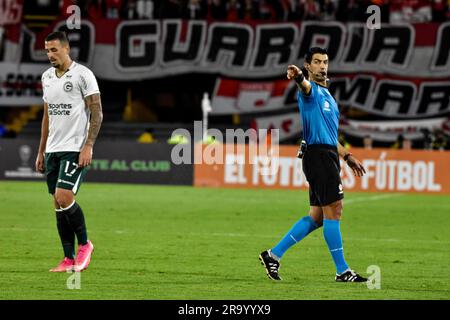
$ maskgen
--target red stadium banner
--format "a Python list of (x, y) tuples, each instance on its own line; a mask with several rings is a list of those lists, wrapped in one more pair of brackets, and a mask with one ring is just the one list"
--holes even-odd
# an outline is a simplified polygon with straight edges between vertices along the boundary
[(302, 125), (300, 120), (300, 116), (298, 112), (290, 113), (279, 115), (259, 117), (255, 118), (252, 124), (252, 128), (256, 130), (263, 129), (268, 129), (266, 130), (275, 129), (279, 129), (279, 140), (282, 141), (289, 138), (295, 137), (299, 137), (302, 129)]
[[(377, 149), (369, 150), (353, 148), (352, 152), (363, 164), (368, 174), (360, 178), (354, 176), (350, 168), (341, 160), (341, 176), (344, 190), (348, 191), (437, 193), (450, 194), (450, 172), (448, 168), (450, 161), (450, 151), (428, 151)], [(279, 163), (279, 168), (271, 174), (267, 174), (270, 170), (263, 170), (266, 164), (255, 160), (250, 165), (248, 160), (244, 165), (238, 160), (243, 154), (233, 153), (228, 153), (225, 144), (223, 150), (226, 161), (222, 164), (194, 164), (194, 186), (201, 187), (259, 188), (278, 189), (306, 189), (308, 184), (302, 170), (302, 164), (300, 159), (296, 158), (298, 148), (294, 146), (280, 146), (279, 155), (276, 159), (272, 159), (272, 163)]]
[(12, 24), (16, 24), (20, 22), (22, 15), (23, 4), (23, 0), (0, 0), (0, 26), (10, 25)]
[(284, 104), (285, 97), (293, 82), (286, 79), (270, 81), (255, 81), (245, 80), (241, 81), (233, 79), (219, 78), (216, 83), (212, 103), (213, 108), (212, 113), (216, 115), (227, 114), (279, 110)]
[(1, 72), (0, 77), (0, 105), (13, 106), (20, 106), (36, 104), (43, 104), (42, 95), (43, 96), (41, 78), (43, 72), (49, 67), (41, 64), (34, 64), (26, 63), (22, 64), (2, 63), (0, 61), (0, 68)]
[[(286, 65), (291, 64), (303, 65), (303, 57), (311, 46), (326, 46), (329, 52), (330, 64), (330, 89), (339, 103), (353, 106), (370, 113), (392, 118), (417, 118), (434, 117), (448, 113), (450, 109), (450, 47), (448, 41), (450, 34), (450, 22), (423, 24), (382, 25), (378, 31), (369, 30), (365, 24), (333, 22), (304, 21), (297, 23), (237, 23), (195, 20), (151, 20), (125, 21), (104, 19), (95, 22), (82, 20), (80, 29), (67, 30), (65, 19), (53, 22), (38, 35), (19, 25), (8, 28), (0, 62), (17, 65), (10, 68), (20, 70), (20, 65), (26, 63), (41, 64), (43, 68), (49, 65), (43, 49), (45, 35), (55, 30), (64, 30), (68, 32), (74, 59), (88, 66), (100, 80), (131, 81), (191, 73), (216, 74), (220, 77), (216, 85), (216, 93), (213, 97), (213, 109), (222, 114), (242, 113), (291, 107), (296, 103), (295, 86), (284, 84)], [(4, 92), (0, 92), (0, 106), (3, 102)], [(15, 94), (19, 100), (23, 97)]]

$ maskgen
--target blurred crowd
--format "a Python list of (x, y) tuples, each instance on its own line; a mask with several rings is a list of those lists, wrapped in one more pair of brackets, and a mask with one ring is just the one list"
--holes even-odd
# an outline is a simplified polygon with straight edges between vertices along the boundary
[(398, 134), (396, 139), (394, 142), (387, 140), (377, 140), (375, 141), (372, 135), (368, 133), (362, 139), (354, 136), (347, 135), (342, 131), (339, 132), (338, 140), (340, 144), (349, 150), (353, 147), (362, 147), (365, 149), (370, 150), (374, 148), (388, 148), (398, 150), (410, 150), (414, 149), (419, 150), (435, 150), (439, 151), (450, 150), (450, 136), (440, 128), (435, 128), (431, 130), (424, 128), (419, 131), (424, 135), (420, 138), (409, 139), (407, 133), (403, 134)]
[(401, 22), (419, 23), (426, 22), (437, 22), (450, 20), (450, 0), (298, 0), (38, 0), (34, 1), (25, 1), (25, 7), (29, 13), (41, 6), (57, 6), (60, 13), (66, 14), (66, 8), (74, 3), (81, 8), (83, 16), (95, 19), (103, 18), (110, 19), (155, 19), (170, 18), (193, 19), (208, 19), (234, 21), (248, 20), (291, 21), (303, 20), (340, 21), (365, 21), (369, 15), (366, 11), (369, 5), (376, 5), (380, 7), (382, 22), (396, 23)]

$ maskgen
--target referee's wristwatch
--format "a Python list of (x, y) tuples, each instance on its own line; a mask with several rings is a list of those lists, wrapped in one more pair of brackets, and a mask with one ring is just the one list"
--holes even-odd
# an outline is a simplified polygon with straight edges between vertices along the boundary
[(299, 85), (302, 83), (305, 78), (306, 77), (302, 74), (304, 73), (301, 73), (294, 78), (295, 82)]
[(345, 155), (344, 155), (343, 159), (345, 160), (343, 161), (348, 161), (348, 159), (351, 155), (352, 157), (352, 153), (348, 152), (350, 153), (348, 153)]

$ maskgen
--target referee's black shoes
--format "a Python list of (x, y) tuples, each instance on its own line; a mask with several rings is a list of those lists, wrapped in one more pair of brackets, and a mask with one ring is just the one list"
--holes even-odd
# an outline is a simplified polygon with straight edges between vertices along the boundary
[(260, 254), (259, 259), (261, 263), (265, 268), (268, 278), (272, 280), (282, 280), (278, 273), (280, 267), (280, 263), (275, 259), (271, 257), (269, 251), (267, 250)]
[(352, 270), (349, 270), (339, 275), (336, 275), (335, 280), (337, 282), (367, 282), (368, 279), (361, 276), (357, 273)]

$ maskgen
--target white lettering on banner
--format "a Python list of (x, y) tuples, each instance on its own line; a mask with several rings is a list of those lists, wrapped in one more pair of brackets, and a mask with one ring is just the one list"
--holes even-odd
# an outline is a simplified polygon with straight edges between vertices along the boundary
[(412, 186), (411, 185), (411, 173), (412, 169), (411, 167), (411, 163), (406, 161), (398, 161), (398, 173), (397, 178), (398, 176), (397, 186), (398, 190), (410, 190)]
[(224, 177), (225, 183), (232, 184), (244, 184), (248, 181), (245, 176), (245, 168), (243, 164), (241, 164), (245, 162), (244, 156), (240, 156), (232, 154), (228, 154), (226, 157), (226, 162), (224, 166), (225, 168), (225, 175)]
[(280, 158), (276, 157), (260, 156), (255, 156), (250, 159), (254, 160), (249, 164), (253, 164), (253, 170), (252, 172), (253, 176), (252, 181), (254, 185), (259, 184), (259, 177), (263, 175), (263, 182), (268, 185), (273, 185), (277, 181), (273, 179), (276, 178), (280, 167)]
[(428, 178), (427, 183), (428, 181), (427, 187), (429, 191), (441, 191), (442, 188), (440, 184), (438, 184), (434, 183), (434, 176), (435, 178), (434, 169), (434, 162), (429, 162), (428, 165)]
[(271, 174), (269, 175), (263, 175), (262, 178), (264, 184), (268, 186), (274, 186), (277, 181), (278, 175), (276, 174)]
[(289, 186), (290, 182), (291, 172), (291, 168), (293, 168), (293, 164), (294, 160), (293, 158), (281, 158), (280, 161), (280, 169), (281, 167), (280, 174), (280, 185), (283, 186)]
[[(280, 186), (285, 187), (296, 186), (294, 187), (308, 186), (307, 182), (302, 170), (301, 161), (296, 158), (286, 157), (272, 157), (269, 166), (263, 161), (260, 160), (267, 157), (254, 157), (253, 159), (251, 183), (256, 186), (261, 184), (265, 186), (273, 186), (278, 184)], [(231, 154), (226, 156), (227, 162), (224, 169), (225, 171), (224, 182), (227, 184), (243, 184), (247, 183), (245, 172), (245, 166), (242, 164), (238, 164), (244, 159), (240, 159), (234, 155)]]
[(302, 170), (302, 163), (299, 159), (295, 159), (294, 161), (293, 170), (293, 183), (292, 181), (293, 186), (297, 187), (304, 186), (302, 185), (308, 186), (308, 184)]
[(252, 168), (252, 184), (254, 185), (258, 185), (259, 183), (259, 179), (260, 175), (259, 170), (259, 166), (255, 164), (254, 164)]
[(384, 189), (386, 186), (386, 164), (384, 160), (386, 156), (386, 152), (382, 152), (379, 159), (376, 164), (376, 175), (375, 180), (376, 188), (379, 189)]
[(364, 159), (362, 162), (363, 166), (366, 170), (366, 174), (362, 176), (361, 181), (361, 185), (362, 189), (368, 189), (369, 187), (369, 179), (374, 177), (375, 175), (375, 173), (372, 169), (371, 171), (371, 167), (375, 165), (375, 160), (371, 159)]
[(268, 168), (267, 167), (262, 165), (260, 157), (254, 157), (253, 160), (254, 165), (253, 166), (252, 175), (252, 179), (253, 185), (258, 185), (260, 182), (260, 176), (263, 176), (263, 180), (262, 182), (267, 185), (273, 185), (276, 181), (274, 180), (274, 176), (275, 178), (277, 177), (273, 174), (269, 174), (267, 177), (262, 175), (261, 170), (264, 167)]
[[(340, 160), (341, 172), (341, 176), (343, 187), (349, 189), (353, 188), (355, 185), (356, 180), (350, 167), (346, 165), (344, 161)], [(345, 172), (345, 177), (343, 177), (343, 175)]]
[(418, 161), (414, 166), (413, 179), (413, 184), (415, 188), (415, 190), (420, 191), (426, 190), (425, 189), (427, 185), (427, 165), (426, 163), (422, 161)]
[[(365, 190), (369, 189), (371, 181), (374, 179), (374, 185), (376, 189), (381, 191), (385, 189), (399, 191), (441, 191), (442, 186), (435, 182), (435, 178), (434, 171), (435, 165), (434, 161), (424, 162), (426, 161), (417, 161), (413, 162), (405, 160), (384, 160), (385, 154), (383, 152), (379, 159), (365, 159), (362, 161), (367, 173), (361, 179), (361, 188)], [(342, 180), (345, 184), (345, 179)], [(347, 174), (347, 177), (351, 176)]]
[(388, 189), (390, 190), (394, 190), (395, 184), (395, 171), (396, 161), (390, 160), (389, 159), (386, 163), (389, 169), (388, 168), (389, 174), (389, 180), (388, 178), (389, 185)]
[(3, 8), (0, 12), (0, 26), (2, 25), (15, 24), (19, 22), (22, 16), (22, 4), (18, 3), (20, 2), (16, 0), (1, 0), (0, 3), (0, 8)]
[[(97, 32), (110, 32), (116, 36), (113, 43), (101, 43), (101, 49), (90, 47), (89, 51), (96, 51), (93, 69), (102, 78), (124, 80), (161, 77), (170, 74), (179, 74), (180, 65), (189, 65), (182, 72), (198, 71), (223, 74), (231, 77), (252, 75), (261, 79), (280, 75), (280, 67), (292, 63), (301, 63), (308, 48), (316, 44), (318, 38), (328, 42), (330, 61), (336, 66), (334, 72), (384, 72), (401, 76), (408, 75), (427, 77), (434, 70), (433, 77), (444, 77), (449, 75), (450, 60), (446, 44), (450, 30), (450, 22), (438, 24), (431, 29), (411, 24), (386, 24), (375, 33), (366, 30), (366, 25), (362, 23), (321, 22), (309, 21), (298, 23), (251, 24), (222, 22), (203, 23), (194, 20), (183, 24), (181, 20), (159, 21), (125, 21), (120, 21), (115, 28), (109, 29), (99, 25)], [(415, 47), (416, 39), (430, 32), (437, 33), (436, 41)], [(18, 22), (21, 16), (19, 5), (16, 9), (8, 20)], [(113, 68), (100, 68), (112, 58), (117, 62)], [(145, 69), (153, 66), (156, 72), (149, 74)], [(61, 21), (53, 28), (55, 30), (66, 21)], [(16, 46), (16, 41), (11, 41), (7, 46)], [(180, 36), (183, 32), (187, 34), (187, 40)], [(139, 52), (138, 56), (133, 56), (137, 48)], [(11, 0), (2, 0), (8, 3), (15, 2)], [(33, 49), (32, 45), (29, 49), (28, 56)], [(81, 25), (92, 22), (85, 20)], [(7, 61), (14, 61), (12, 56)], [(0, 19), (6, 15), (2, 12)]]
[[(435, 162), (431, 161), (385, 160), (387, 152), (383, 152), (378, 159), (364, 159), (362, 162), (366, 170), (366, 174), (361, 179), (361, 188), (364, 190), (375, 189), (381, 191), (419, 191), (438, 192), (442, 190), (441, 184), (435, 182)], [(275, 186), (288, 188), (291, 187), (308, 187), (309, 185), (302, 171), (302, 163), (298, 158), (287, 157), (271, 158), (271, 164), (276, 163), (278, 170), (267, 171), (267, 164), (256, 156), (253, 159), (253, 164), (250, 172), (246, 172), (245, 160), (242, 155), (228, 154), (226, 157), (226, 162), (224, 170), (224, 183), (234, 185), (242, 185), (246, 184), (249, 177), (253, 186), (264, 186), (271, 187)], [(341, 175), (343, 187), (348, 190), (354, 189), (357, 180), (352, 171), (346, 164), (341, 164)], [(246, 175), (251, 172), (251, 177)]]
[(35, 104), (43, 104), (42, 98), (41, 76), (44, 71), (49, 67), (45, 65), (23, 64), (4, 63), (0, 62), (0, 106), (4, 105), (9, 106), (19, 106)]
[[(372, 114), (378, 114), (392, 118), (420, 119), (438, 115), (446, 115), (450, 109), (449, 94), (450, 50), (447, 45), (450, 32), (450, 21), (424, 28), (419, 25), (406, 24), (398, 25), (385, 25), (375, 33), (367, 29), (365, 24), (351, 23), (307, 21), (300, 23), (266, 24), (257, 25), (224, 22), (202, 23), (191, 21), (182, 24), (181, 20), (159, 21), (120, 21), (115, 28), (108, 30), (101, 26), (95, 31), (92, 22), (82, 20), (79, 30), (72, 30), (68, 35), (79, 39), (71, 42), (73, 51), (78, 51), (78, 60), (91, 68), (98, 78), (121, 81), (149, 79), (194, 72), (219, 75), (213, 100), (213, 113), (224, 114), (277, 110), (296, 105), (296, 84), (290, 81), (288, 87), (278, 86), (278, 81), (262, 80), (280, 76), (280, 67), (293, 63), (300, 65), (307, 50), (320, 38), (327, 43), (334, 76), (330, 85), (330, 91), (339, 103), (351, 105)], [(39, 64), (45, 70), (49, 66), (43, 50), (35, 48), (33, 44), (38, 40), (35, 34), (22, 27), (21, 42), (6, 36), (3, 61), (17, 71), (0, 80), (0, 105), (22, 105), (41, 103), (39, 94), (23, 93), (20, 75), (31, 76), (26, 82), (31, 84), (29, 91), (37, 91), (34, 82), (40, 82), (31, 73), (23, 73), (23, 63)], [(291, 136), (297, 132), (297, 120), (291, 123), (287, 122), (282, 133)], [(415, 45), (416, 40), (429, 33), (437, 34), (436, 41), (426, 40), (424, 45)], [(114, 33), (109, 35), (110, 43), (99, 41), (94, 46), (95, 34)], [(221, 76), (236, 80), (235, 84), (222, 81)], [(59, 30), (66, 21), (61, 21), (54, 26), (54, 30)]]
[(397, 189), (401, 191), (406, 190), (410, 190), (412, 186), (411, 185), (411, 174), (412, 170), (411, 163), (408, 161), (404, 161), (402, 160), (398, 162), (398, 173), (397, 177), (398, 177), (397, 185)]

